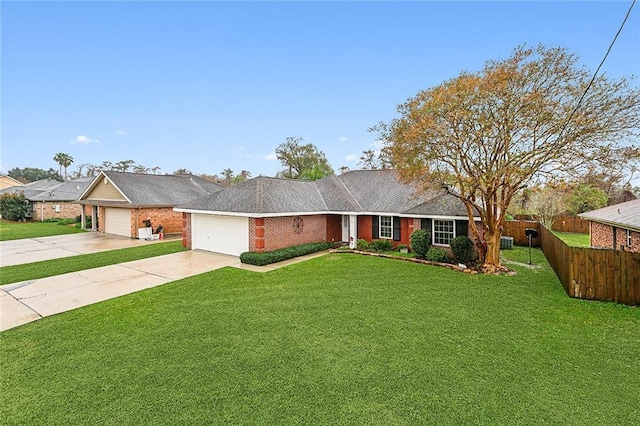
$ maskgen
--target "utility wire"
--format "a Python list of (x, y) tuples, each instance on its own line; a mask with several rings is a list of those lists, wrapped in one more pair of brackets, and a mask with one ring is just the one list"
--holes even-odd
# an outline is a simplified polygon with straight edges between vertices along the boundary
[(624, 19), (608, 48), (603, 58), (592, 77), (589, 83), (582, 94), (577, 104), (573, 110), (559, 134), (558, 138), (559, 140), (567, 128), (571, 120), (581, 105), (588, 91), (594, 82), (597, 75), (607, 58), (611, 50), (623, 28), (637, 0), (633, 0), (626, 14)]

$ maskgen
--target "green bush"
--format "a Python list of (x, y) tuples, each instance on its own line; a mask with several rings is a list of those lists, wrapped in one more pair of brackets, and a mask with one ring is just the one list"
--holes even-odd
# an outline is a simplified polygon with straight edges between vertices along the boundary
[(449, 255), (446, 249), (438, 248), (438, 247), (434, 247), (427, 251), (426, 260), (434, 262), (445, 263), (449, 263)]
[(66, 218), (62, 219), (59, 219), (58, 222), (59, 225), (71, 225), (76, 223), (76, 220), (73, 218)]
[(411, 248), (413, 252), (417, 258), (424, 259), (429, 249), (431, 241), (431, 234), (425, 230), (419, 229), (412, 232), (410, 239)]
[(0, 195), (0, 216), (5, 219), (12, 221), (20, 221), (25, 220), (29, 211), (30, 207), (29, 203), (22, 192), (20, 194), (10, 193), (4, 193)]
[(266, 265), (308, 254), (328, 249), (333, 247), (333, 243), (329, 242), (318, 242), (299, 245), (271, 251), (261, 252), (245, 252), (240, 255), (240, 259), (242, 263), (260, 266)]
[(451, 240), (450, 245), (452, 251), (455, 258), (457, 262), (465, 264), (470, 262), (472, 260), (473, 252), (473, 243), (467, 236), (461, 235)]
[(393, 249), (393, 245), (391, 241), (386, 239), (376, 239), (371, 242), (371, 248), (373, 251), (380, 252), (385, 252), (392, 251)]
[(368, 241), (367, 241), (363, 239), (358, 239), (357, 242), (356, 249), (360, 251), (369, 251), (371, 247)]

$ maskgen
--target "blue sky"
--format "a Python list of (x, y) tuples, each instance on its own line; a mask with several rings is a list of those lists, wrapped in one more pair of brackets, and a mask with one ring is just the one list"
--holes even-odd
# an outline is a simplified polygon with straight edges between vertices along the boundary
[[(396, 117), (396, 106), (417, 93), (467, 71), (480, 70), (486, 60), (506, 58), (518, 44), (563, 46), (580, 56), (580, 63), (594, 72), (630, 6), (631, 0), (599, 2), (428, 2), (18, 2), (4, 1), (0, 4), (2, 47), (1, 68), (2, 145), (0, 168), (4, 173), (15, 167), (58, 168), (52, 157), (59, 152), (69, 153), (75, 160), (71, 172), (81, 163), (128, 160), (169, 173), (183, 167), (196, 173), (219, 174), (223, 169), (248, 170), (254, 175), (274, 175), (281, 167), (272, 152), (289, 136), (300, 136), (323, 151), (336, 171), (341, 165), (356, 169), (362, 151), (376, 147), (376, 135), (367, 131), (372, 125)], [(602, 70), (613, 78), (640, 72), (640, 11), (636, 6)]]

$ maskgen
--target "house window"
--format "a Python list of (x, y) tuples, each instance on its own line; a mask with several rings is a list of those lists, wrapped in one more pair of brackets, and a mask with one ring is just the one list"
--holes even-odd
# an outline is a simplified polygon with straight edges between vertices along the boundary
[(393, 235), (393, 221), (391, 216), (379, 216), (379, 234), (381, 238), (391, 239)]
[(627, 236), (627, 246), (630, 247), (631, 247), (632, 243), (632, 234), (631, 230), (627, 230), (626, 232)]
[(453, 220), (434, 220), (433, 223), (434, 229), (434, 233), (433, 238), (434, 244), (445, 245), (449, 245), (451, 241), (455, 236), (454, 233), (455, 225)]

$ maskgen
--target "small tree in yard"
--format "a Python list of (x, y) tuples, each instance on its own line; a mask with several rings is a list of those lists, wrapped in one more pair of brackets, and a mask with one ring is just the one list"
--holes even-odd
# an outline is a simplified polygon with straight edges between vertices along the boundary
[(543, 188), (532, 191), (528, 203), (528, 210), (535, 214), (539, 222), (543, 224), (547, 229), (552, 229), (555, 218), (562, 213), (568, 210), (570, 196), (567, 190), (560, 188), (556, 188), (547, 186)]
[(411, 233), (410, 238), (411, 248), (413, 252), (417, 258), (424, 259), (429, 249), (431, 241), (431, 237), (430, 233), (426, 231), (421, 229), (417, 229)]
[[(519, 47), (505, 60), (487, 62), (483, 70), (476, 73), (465, 73), (440, 85), (421, 92), (397, 108), (401, 117), (375, 127), (387, 145), (392, 162), (404, 181), (416, 183), (425, 188), (443, 188), (463, 202), (468, 213), (470, 233), (486, 272), (498, 272), (502, 270), (500, 262), (500, 237), (508, 207), (514, 195), (526, 185), (585, 167), (607, 151), (602, 146), (615, 146), (620, 140), (629, 145), (636, 141), (640, 132), (640, 89), (631, 85), (627, 79), (613, 81), (603, 76), (594, 77), (583, 67), (577, 67), (577, 57), (560, 48), (533, 48)], [(475, 211), (480, 218), (483, 230), (476, 226), (473, 218)]]
[(14, 193), (4, 193), (0, 195), (0, 214), (3, 219), (14, 221), (21, 221), (26, 219), (30, 207), (28, 202), (23, 193), (16, 194)]

